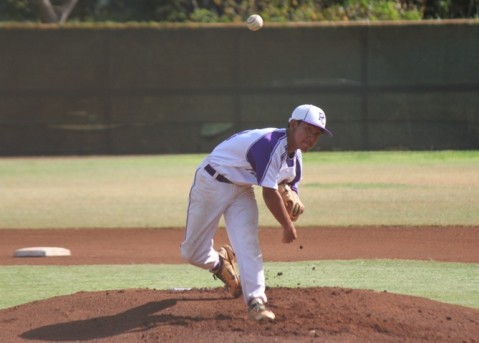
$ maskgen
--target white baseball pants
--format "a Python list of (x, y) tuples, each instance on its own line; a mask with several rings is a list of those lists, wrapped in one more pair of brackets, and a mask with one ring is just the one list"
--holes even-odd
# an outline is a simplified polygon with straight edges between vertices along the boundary
[(219, 256), (214, 247), (214, 236), (216, 232), (222, 215), (224, 216), (227, 233), (231, 244), (235, 252), (241, 280), (244, 302), (248, 303), (251, 298), (261, 298), (266, 304), (267, 300), (265, 293), (265, 280), (263, 266), (263, 259), (258, 234), (258, 209), (252, 185), (242, 186), (218, 181), (205, 171), (204, 167), (208, 161), (204, 161), (196, 172), (194, 181), (190, 193), (185, 238), (181, 245), (182, 256), (191, 264), (210, 271), (219, 262)]

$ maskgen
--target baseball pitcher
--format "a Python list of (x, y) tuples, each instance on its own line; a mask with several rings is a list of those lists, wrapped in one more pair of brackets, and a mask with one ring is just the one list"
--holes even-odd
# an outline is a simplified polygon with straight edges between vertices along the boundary
[[(253, 188), (256, 185), (262, 187), (262, 194), (265, 204), (282, 228), (282, 242), (289, 243), (297, 239), (297, 233), (294, 223), (304, 211), (304, 206), (298, 197), (298, 189), (302, 176), (302, 152), (306, 152), (313, 148), (323, 134), (333, 136), (326, 126), (326, 116), (322, 109), (313, 105), (299, 105), (291, 114), (287, 128), (268, 128), (248, 130), (235, 134), (218, 145), (201, 163), (196, 171), (189, 196), (185, 237), (181, 245), (182, 256), (191, 264), (210, 271), (213, 275), (224, 283), (234, 297), (242, 297), (248, 308), (248, 317), (253, 320), (274, 320), (275, 315), (266, 305), (265, 280), (262, 254), (258, 234), (258, 209)], [(215, 251), (213, 241), (221, 216), (223, 215), (230, 244)]]

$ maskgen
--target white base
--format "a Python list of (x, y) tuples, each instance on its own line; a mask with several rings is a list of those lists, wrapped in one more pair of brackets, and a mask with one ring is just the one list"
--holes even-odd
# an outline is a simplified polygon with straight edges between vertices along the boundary
[(70, 256), (71, 254), (70, 250), (65, 248), (57, 247), (29, 247), (25, 248), (19, 249), (14, 252), (14, 257), (39, 257), (60, 256)]

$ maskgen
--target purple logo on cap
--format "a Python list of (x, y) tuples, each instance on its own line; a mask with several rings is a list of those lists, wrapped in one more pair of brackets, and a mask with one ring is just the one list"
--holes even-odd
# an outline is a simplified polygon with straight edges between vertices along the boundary
[(320, 112), (319, 115), (319, 121), (321, 126), (324, 127), (326, 126), (326, 118), (324, 113), (322, 112)]

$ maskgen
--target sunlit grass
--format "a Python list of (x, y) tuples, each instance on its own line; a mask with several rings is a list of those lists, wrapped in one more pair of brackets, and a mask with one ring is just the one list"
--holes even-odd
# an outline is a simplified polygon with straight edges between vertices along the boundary
[[(4, 228), (153, 227), (183, 227), (185, 220), (188, 196), (195, 170), (204, 155), (163, 155), (157, 156), (89, 157), (54, 158), (0, 158), (0, 227)], [(317, 152), (304, 154), (304, 177), (299, 191), (307, 210), (298, 222), (297, 226), (336, 225), (479, 225), (479, 151), (440, 152)], [(256, 187), (261, 225), (278, 225), (264, 205), (258, 187)]]
[[(479, 308), (479, 268), (478, 264), (452, 263), (444, 263), (428, 261), (382, 260), (354, 260), (350, 261), (319, 261), (276, 263), (265, 263), (266, 282), (269, 287), (340, 287), (383, 291), (424, 297), (443, 302)], [(0, 266), (0, 309), (37, 300), (84, 291), (94, 291), (133, 288), (167, 289), (178, 288), (208, 288), (223, 287), (220, 282), (214, 280), (209, 272), (187, 265), (102, 265), (80, 266)]]

